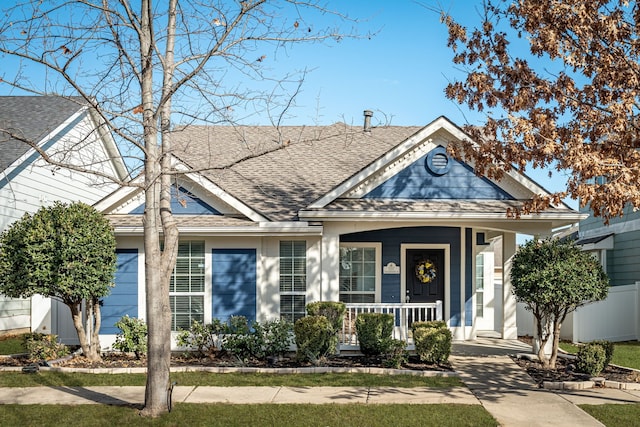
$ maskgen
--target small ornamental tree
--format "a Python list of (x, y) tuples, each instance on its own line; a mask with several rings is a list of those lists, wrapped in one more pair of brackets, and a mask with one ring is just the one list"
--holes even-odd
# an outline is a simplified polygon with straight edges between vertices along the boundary
[[(109, 294), (113, 281), (116, 264), (115, 241), (111, 227), (107, 219), (93, 208), (83, 203), (64, 204), (57, 201), (53, 206), (43, 207), (34, 214), (26, 214), (0, 235), (0, 293), (12, 297), (28, 297), (38, 294), (59, 299), (70, 308), (84, 356), (91, 360), (100, 360), (98, 333), (100, 328), (100, 299)], [(85, 300), (88, 330), (83, 326), (82, 307)], [(92, 334), (89, 341), (87, 333)]]
[[(539, 345), (538, 356), (545, 369), (555, 369), (561, 326), (567, 315), (579, 307), (591, 302), (603, 300), (607, 295), (609, 281), (598, 260), (588, 253), (583, 251), (572, 242), (564, 242), (557, 239), (530, 240), (518, 249), (513, 259), (511, 271), (511, 279), (516, 300), (526, 305), (526, 309), (532, 312), (536, 321), (537, 340)], [(544, 350), (547, 343), (553, 336), (551, 357), (547, 358)]]

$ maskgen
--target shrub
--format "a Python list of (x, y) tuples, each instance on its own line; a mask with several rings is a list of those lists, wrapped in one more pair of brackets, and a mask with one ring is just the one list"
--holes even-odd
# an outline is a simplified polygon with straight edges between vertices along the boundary
[(219, 350), (219, 346), (221, 341), (221, 334), (226, 330), (226, 325), (218, 319), (214, 319), (211, 324), (202, 324), (198, 321), (194, 321), (189, 329), (181, 331), (176, 337), (176, 341), (179, 346), (188, 348), (194, 351), (198, 357), (203, 357), (212, 356), (215, 351)]
[(324, 316), (306, 316), (296, 321), (294, 326), (295, 340), (297, 348), (297, 359), (304, 361), (310, 361), (317, 364), (331, 352), (334, 334), (332, 326), (329, 320)]
[(446, 363), (451, 352), (452, 340), (452, 336), (451, 332), (448, 328), (436, 327), (426, 327), (424, 326), (413, 329), (413, 336), (416, 348), (416, 352), (421, 360), (430, 363)]
[(242, 316), (232, 316), (229, 321), (225, 329), (225, 334), (223, 337), (223, 349), (229, 352), (238, 358), (241, 362), (245, 362), (251, 358), (261, 358), (264, 345), (261, 333), (252, 333), (247, 317)]
[(383, 364), (385, 367), (399, 369), (408, 359), (408, 353), (406, 350), (406, 343), (402, 340), (392, 339), (389, 341), (389, 345), (383, 357), (384, 357)]
[(147, 352), (147, 325), (143, 320), (136, 318), (130, 318), (127, 314), (118, 320), (114, 325), (122, 331), (117, 334), (113, 348), (125, 352), (133, 352), (138, 360), (141, 356)]
[(576, 370), (592, 376), (598, 375), (605, 367), (606, 353), (604, 347), (597, 343), (588, 343), (578, 349), (576, 363)]
[(446, 322), (441, 320), (437, 320), (439, 321), (419, 321), (413, 322), (411, 325), (411, 329), (414, 333), (416, 329), (421, 328), (426, 328), (446, 329), (448, 328)]
[(262, 322), (253, 322), (250, 328), (247, 319), (243, 316), (232, 316), (227, 324), (224, 328), (224, 335), (222, 339), (224, 349), (234, 355), (240, 360), (244, 362), (251, 358), (262, 360), (268, 357), (281, 355), (290, 349), (292, 337), (291, 338), (292, 324), (285, 320), (277, 320)]
[(64, 345), (58, 342), (58, 336), (39, 333), (28, 333), (23, 336), (25, 348), (29, 354), (30, 360), (35, 361), (58, 359), (69, 354), (68, 348)]
[(604, 367), (606, 368), (611, 362), (613, 357), (614, 351), (615, 346), (613, 342), (605, 340), (598, 340), (591, 342), (594, 344), (601, 345), (605, 352), (605, 358)]
[(333, 333), (328, 354), (335, 354), (338, 350), (339, 334), (343, 327), (343, 323), (346, 310), (346, 306), (343, 302), (325, 301), (319, 301), (317, 302), (313, 302), (306, 305), (307, 314), (310, 316), (325, 316), (330, 323), (331, 327)]
[(358, 340), (360, 344), (360, 349), (364, 355), (371, 356), (376, 356), (386, 353), (391, 345), (392, 335), (394, 324), (394, 315), (385, 313), (360, 313), (356, 319), (356, 329)]
[(263, 353), (265, 357), (281, 356), (282, 355), (289, 350), (292, 342), (292, 333), (293, 327), (292, 323), (285, 319), (280, 319), (278, 320), (268, 321), (260, 324), (263, 337), (264, 347)]

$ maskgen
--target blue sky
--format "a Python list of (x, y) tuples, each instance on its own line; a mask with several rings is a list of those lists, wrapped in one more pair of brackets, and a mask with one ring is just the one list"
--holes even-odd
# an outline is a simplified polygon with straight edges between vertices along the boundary
[[(268, 51), (263, 66), (270, 68), (276, 76), (303, 69), (309, 70), (290, 116), (283, 124), (296, 125), (328, 125), (339, 121), (361, 126), (364, 109), (374, 110), (373, 124), (412, 125), (425, 125), (443, 114), (458, 125), (481, 123), (482, 116), (445, 98), (444, 89), (448, 81), (465, 77), (451, 62), (452, 53), (446, 45), (447, 29), (440, 21), (440, 15), (429, 8), (445, 9), (460, 22), (472, 26), (480, 21), (481, 0), (328, 0), (328, 6), (360, 21), (354, 28), (361, 34), (376, 32), (373, 38), (345, 39), (338, 43), (297, 45), (272, 55)], [(556, 173), (550, 180), (547, 171), (530, 170), (526, 173), (550, 191), (563, 189), (564, 179)], [(0, 76), (17, 68), (17, 64), (5, 58)], [(254, 116), (250, 119), (252, 124), (267, 124), (269, 120)], [(0, 84), (0, 95), (14, 94), (7, 85)], [(325, 21), (308, 24), (323, 26)], [(574, 207), (578, 206), (574, 201), (568, 201)]]

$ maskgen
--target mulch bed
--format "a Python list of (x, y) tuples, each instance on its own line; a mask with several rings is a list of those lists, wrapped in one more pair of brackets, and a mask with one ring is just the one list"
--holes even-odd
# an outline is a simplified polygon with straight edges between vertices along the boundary
[[(316, 365), (306, 362), (298, 362), (294, 356), (267, 361), (253, 360), (242, 363), (236, 358), (223, 352), (219, 352), (212, 357), (195, 358), (182, 354), (173, 354), (171, 360), (171, 366), (236, 367), (283, 368), (294, 368), (319, 366), (349, 368), (364, 367), (385, 367), (382, 359), (374, 357), (367, 357), (359, 355), (347, 355), (331, 357)], [(102, 362), (91, 362), (82, 357), (76, 357), (55, 363), (56, 367), (95, 368), (146, 367), (147, 362), (145, 356), (138, 360), (132, 355), (120, 353), (103, 354)], [(431, 371), (452, 371), (450, 365), (446, 364), (441, 365), (424, 363), (415, 356), (411, 355), (401, 369)], [(0, 366), (25, 366), (34, 362), (24, 357), (0, 358)]]
[[(542, 386), (543, 382), (587, 381), (592, 377), (584, 373), (575, 372), (575, 366), (572, 360), (559, 357), (556, 364), (556, 369), (544, 369), (539, 361), (532, 361), (520, 358), (514, 358), (514, 361), (526, 371), (535, 381), (538, 385)], [(640, 372), (624, 368), (613, 366), (609, 366), (597, 376), (610, 381), (615, 381), (629, 383), (635, 383), (640, 382)]]

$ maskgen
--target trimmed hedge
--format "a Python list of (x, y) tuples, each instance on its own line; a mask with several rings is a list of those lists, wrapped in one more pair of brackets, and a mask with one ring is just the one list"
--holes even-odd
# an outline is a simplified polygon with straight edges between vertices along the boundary
[(297, 359), (304, 361), (310, 361), (317, 364), (331, 352), (332, 348), (335, 352), (334, 334), (331, 322), (324, 316), (306, 316), (296, 321), (294, 326), (295, 340), (297, 348)]
[(333, 333), (328, 354), (334, 354), (338, 352), (339, 334), (343, 327), (343, 323), (346, 310), (346, 306), (343, 302), (325, 301), (310, 302), (306, 306), (306, 311), (309, 316), (325, 316), (330, 323), (331, 327)]
[(605, 367), (606, 354), (605, 349), (601, 344), (595, 343), (588, 343), (578, 349), (576, 363), (576, 370), (592, 376), (597, 376)]
[(358, 340), (360, 344), (360, 348), (363, 354), (369, 356), (375, 356), (387, 353), (391, 346), (393, 329), (395, 320), (393, 314), (381, 313), (362, 313), (357, 316), (355, 324)]
[(434, 321), (432, 322), (413, 322), (412, 327), (413, 337), (415, 342), (416, 352), (421, 360), (430, 363), (442, 364), (447, 362), (451, 352), (452, 344), (452, 332), (446, 327), (446, 323), (441, 321)]

